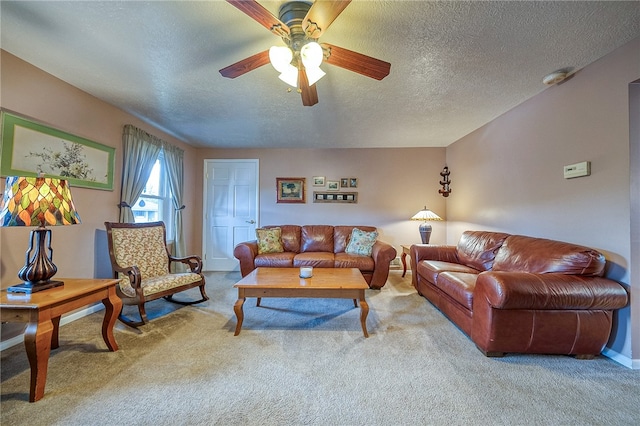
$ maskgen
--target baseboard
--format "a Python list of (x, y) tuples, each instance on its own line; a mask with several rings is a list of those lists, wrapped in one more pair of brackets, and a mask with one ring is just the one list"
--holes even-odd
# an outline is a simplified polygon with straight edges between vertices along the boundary
[[(64, 325), (104, 309), (104, 305), (102, 303), (98, 303), (93, 305), (75, 312), (67, 315), (63, 315), (60, 322), (60, 326)], [(16, 336), (5, 341), (0, 342), (0, 352), (4, 350), (24, 342), (24, 333)]]
[(640, 359), (633, 359), (619, 353), (613, 350), (608, 348), (603, 348), (602, 355), (607, 357), (620, 364), (628, 368), (633, 369), (640, 369)]

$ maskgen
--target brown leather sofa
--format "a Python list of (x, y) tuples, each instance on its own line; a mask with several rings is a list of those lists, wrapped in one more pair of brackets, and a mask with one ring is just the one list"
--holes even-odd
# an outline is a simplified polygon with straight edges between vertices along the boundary
[(503, 356), (506, 352), (575, 355), (580, 358), (592, 358), (603, 350), (611, 331), (613, 310), (624, 307), (628, 299), (627, 291), (618, 283), (602, 277), (605, 264), (604, 256), (596, 250), (559, 241), (493, 232), (465, 231), (456, 246), (414, 245), (410, 248), (413, 284), (419, 294), (425, 297), (467, 334), (480, 350), (487, 356)]
[[(369, 285), (373, 289), (379, 289), (384, 286), (388, 277), (390, 261), (396, 257), (396, 249), (389, 244), (378, 240), (373, 246), (371, 256), (360, 256), (344, 253), (354, 227), (367, 232), (375, 231), (376, 227), (366, 226), (296, 225), (280, 225), (282, 234), (281, 239), (285, 252), (278, 253), (258, 254), (257, 240), (240, 243), (234, 249), (234, 255), (240, 262), (240, 270), (243, 277), (247, 275), (257, 267), (296, 267), (307, 266), (327, 268), (358, 268)], [(264, 228), (272, 228), (275, 226), (268, 226)]]

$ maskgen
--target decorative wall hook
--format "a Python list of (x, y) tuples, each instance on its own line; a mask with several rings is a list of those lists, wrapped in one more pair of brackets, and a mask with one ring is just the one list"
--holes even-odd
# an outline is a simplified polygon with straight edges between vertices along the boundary
[(451, 182), (449, 178), (450, 172), (447, 166), (445, 166), (440, 174), (443, 178), (439, 183), (443, 188), (438, 191), (443, 197), (448, 197), (451, 192), (450, 185)]

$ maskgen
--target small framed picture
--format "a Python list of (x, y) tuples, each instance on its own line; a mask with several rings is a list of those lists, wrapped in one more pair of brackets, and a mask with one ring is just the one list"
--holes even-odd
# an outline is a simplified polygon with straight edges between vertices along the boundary
[(305, 178), (282, 178), (276, 178), (277, 192), (277, 203), (305, 203)]
[(340, 187), (340, 182), (338, 181), (327, 181), (327, 190), (332, 191), (338, 191)]
[(341, 178), (340, 184), (341, 188), (348, 188), (349, 186), (349, 179), (347, 178)]
[(311, 179), (313, 179), (313, 186), (317, 187), (321, 187), (325, 186), (325, 177), (323, 176), (315, 176)]
[(349, 187), (352, 188), (357, 188), (358, 186), (358, 179), (356, 178), (349, 178)]

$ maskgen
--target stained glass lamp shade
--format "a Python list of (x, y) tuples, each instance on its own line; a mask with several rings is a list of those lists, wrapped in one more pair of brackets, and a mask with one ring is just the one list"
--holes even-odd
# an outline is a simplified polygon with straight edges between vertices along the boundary
[(438, 215), (426, 208), (426, 206), (413, 216), (410, 220), (419, 220), (424, 222), (419, 226), (419, 231), (421, 236), (421, 240), (423, 244), (428, 244), (429, 242), (432, 229), (431, 225), (427, 223), (427, 221), (442, 220)]
[(25, 177), (11, 176), (6, 179), (5, 191), (0, 208), (0, 226), (4, 227), (21, 226), (32, 226), (38, 228), (30, 232), (30, 244), (26, 254), (25, 264), (19, 272), (17, 276), (25, 282), (7, 289), (11, 292), (31, 293), (62, 285), (64, 282), (51, 280), (57, 271), (57, 267), (53, 263), (53, 251), (51, 247), (51, 231), (44, 226), (55, 226), (79, 224), (80, 218), (74, 206), (69, 188), (66, 180), (41, 177)]

